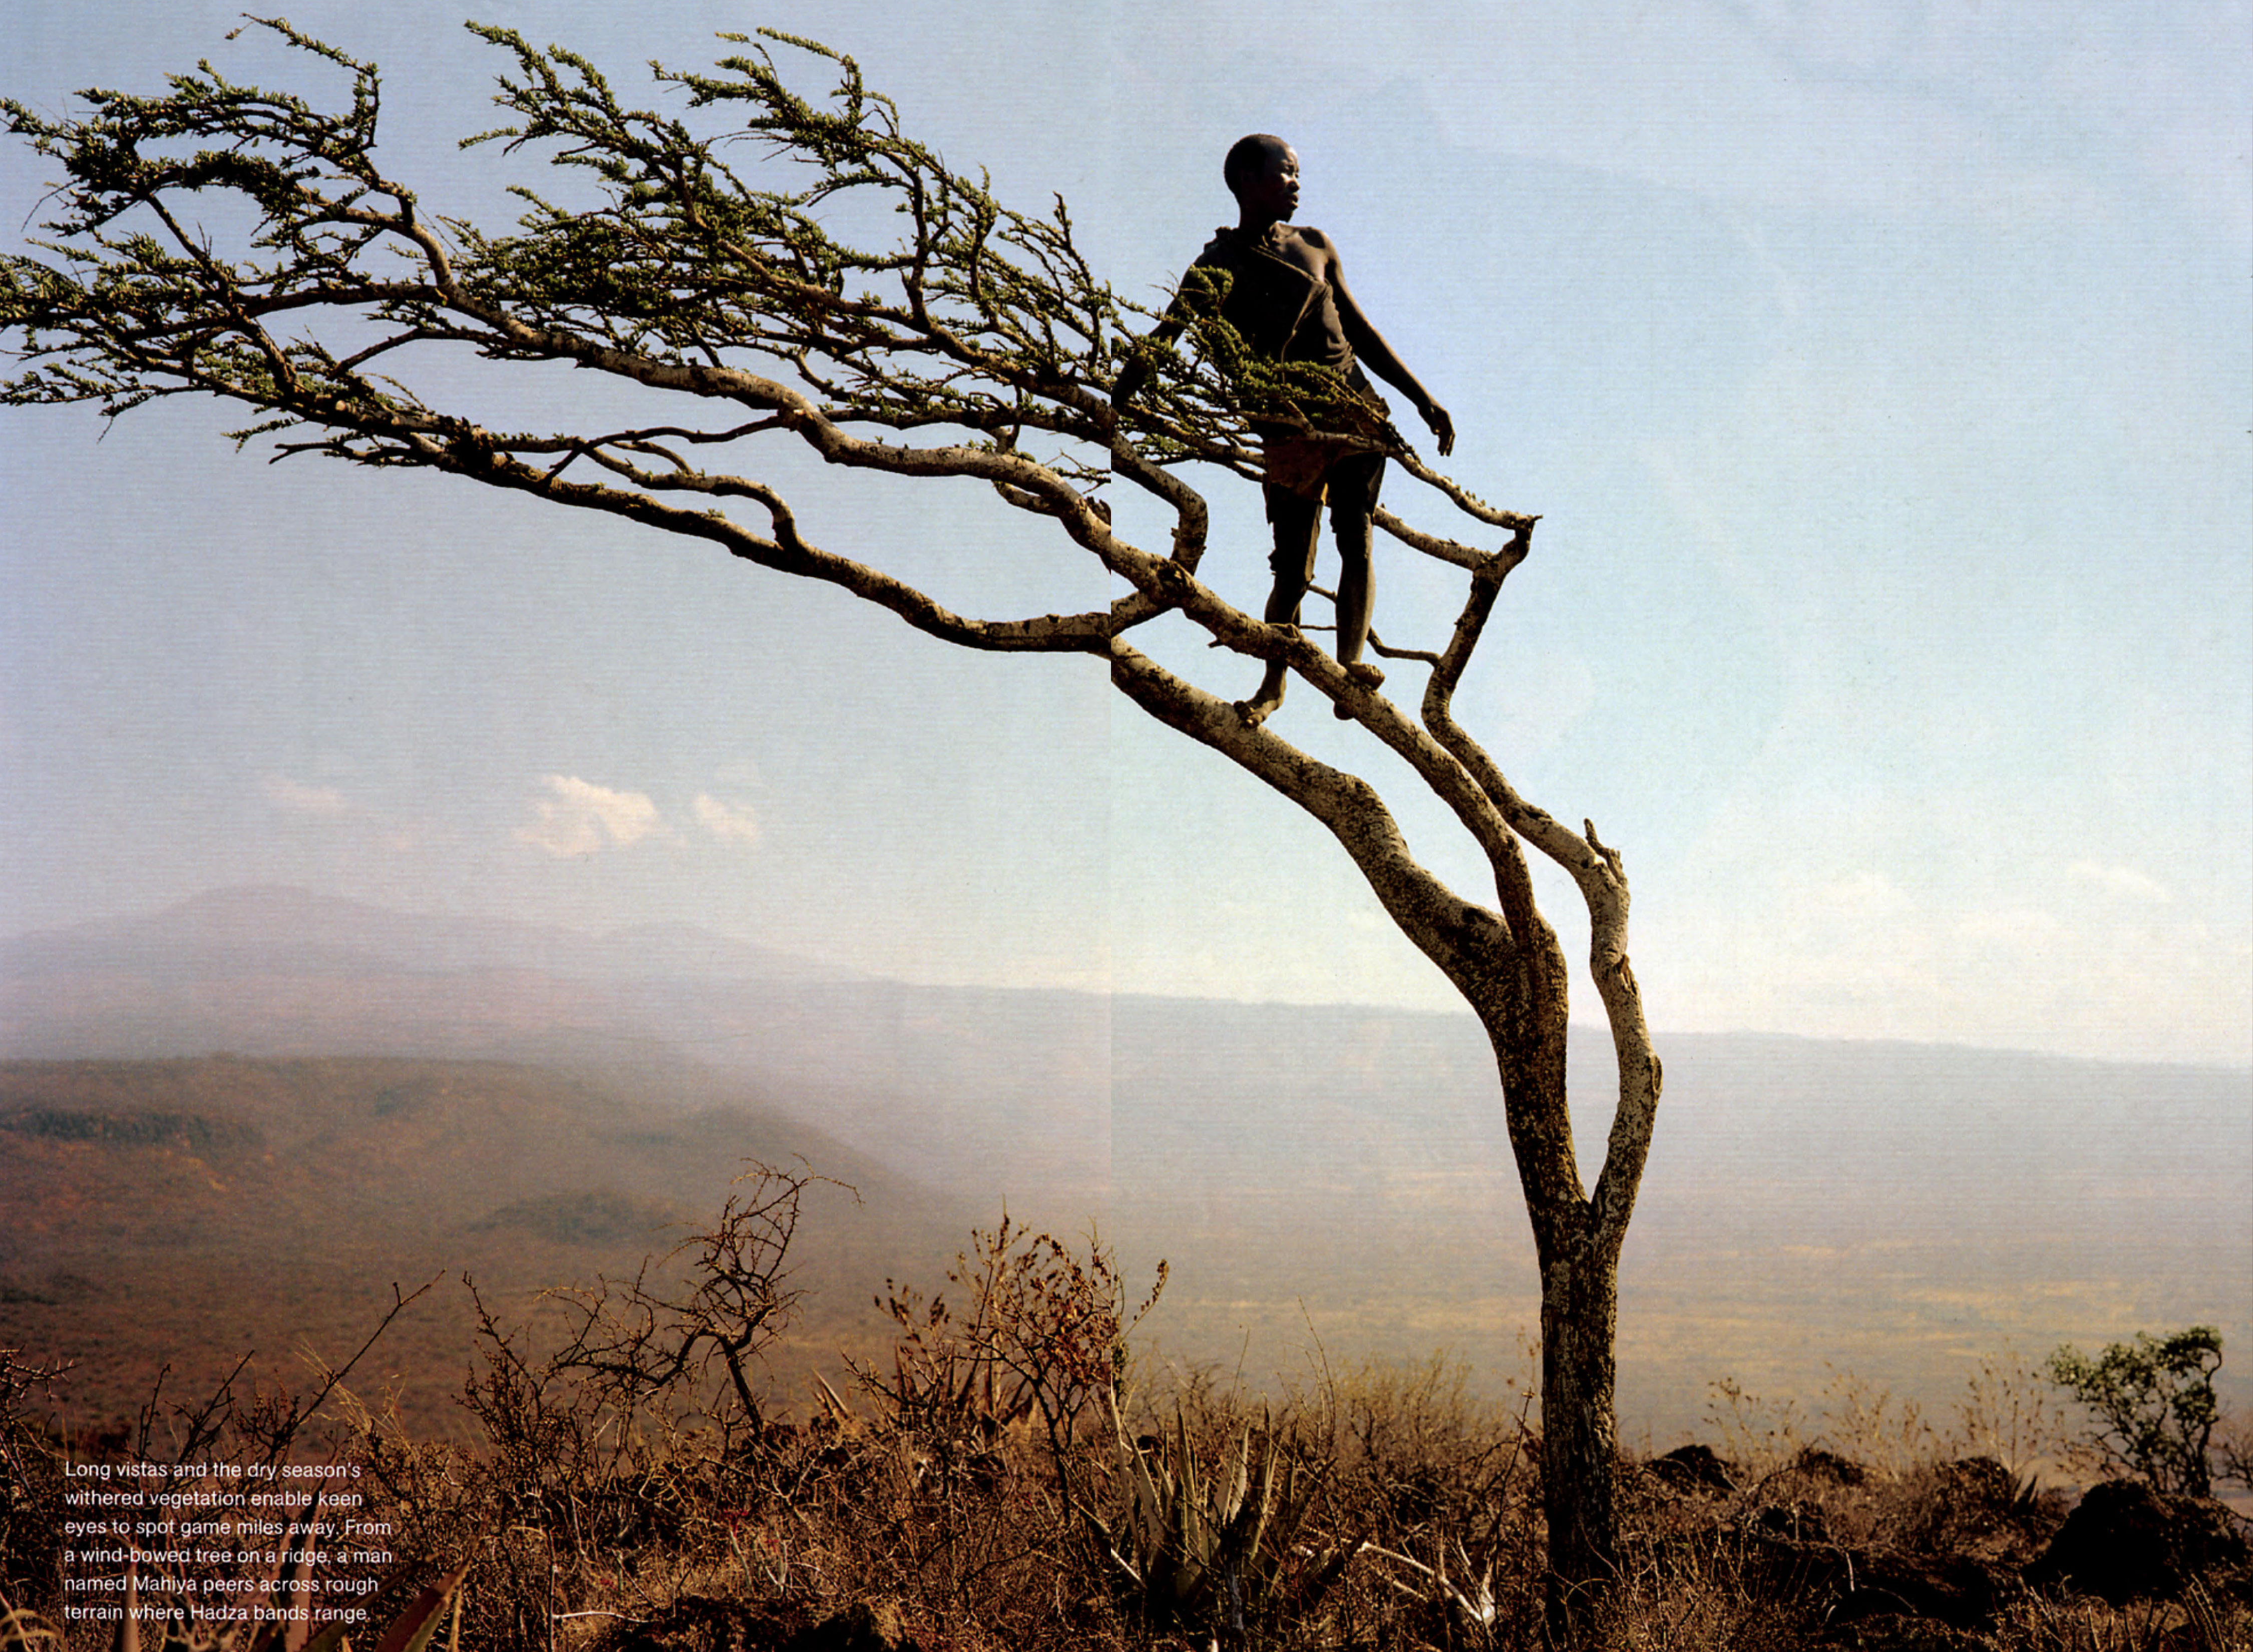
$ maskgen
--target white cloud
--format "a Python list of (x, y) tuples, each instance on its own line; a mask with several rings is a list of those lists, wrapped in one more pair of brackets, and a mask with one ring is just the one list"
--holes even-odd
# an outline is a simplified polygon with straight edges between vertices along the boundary
[(645, 794), (612, 790), (574, 777), (550, 774), (542, 779), (552, 797), (534, 801), (536, 824), (518, 829), (517, 839), (558, 857), (583, 855), (610, 845), (629, 846), (661, 829), (661, 819), (655, 803)]
[(761, 829), (757, 816), (749, 805), (729, 805), (708, 794), (699, 794), (693, 805), (695, 820), (720, 840), (754, 845), (760, 840)]
[(349, 803), (338, 788), (307, 785), (277, 774), (264, 777), (263, 791), (269, 802), (288, 812), (315, 818), (332, 819), (345, 813)]
[(2074, 862), (2068, 870), (2075, 880), (2096, 884), (2108, 892), (2138, 897), (2155, 903), (2166, 904), (2173, 899), (2170, 889), (2145, 874), (2131, 868), (2106, 865), (2086, 860)]

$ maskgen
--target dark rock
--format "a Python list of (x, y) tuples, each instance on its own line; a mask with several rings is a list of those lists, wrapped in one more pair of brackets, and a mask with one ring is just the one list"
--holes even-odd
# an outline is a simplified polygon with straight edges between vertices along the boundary
[(2244, 1566), (2251, 1557), (2239, 1521), (2217, 1502), (2162, 1494), (2141, 1481), (2122, 1479), (2102, 1482), (2089, 1490), (2043, 1554), (2026, 1572), (2027, 1580), (2040, 1587), (2063, 1585), (2094, 1593), (2117, 1607), (2136, 1598), (2173, 1598), (2192, 1579), (2210, 1572)]
[(2064, 1518), (2064, 1501), (2055, 1494), (2038, 1494), (2030, 1481), (2022, 1488), (1998, 1460), (1984, 1454), (1934, 1465), (1911, 1479), (1912, 1502), (1903, 1514), (1899, 1539), (1905, 1546), (1933, 1553), (1948, 1553), (1975, 1545), (1991, 1546), (1998, 1542), (2022, 1558), (2054, 1534)]
[(1727, 1463), (1705, 1445), (1685, 1445), (1650, 1461), (1650, 1470), (1662, 1481), (1678, 1489), (1709, 1491), (1726, 1495), (1737, 1489)]
[(1915, 1620), (1951, 1629), (1977, 1630), (1991, 1626), (2000, 1598), (2011, 1586), (2011, 1573), (1971, 1556), (1931, 1557), (1898, 1550), (1862, 1548), (1815, 1537), (1787, 1537), (1754, 1527), (1745, 1529), (1745, 1582), (1756, 1597), (1781, 1603), (1826, 1602), (1826, 1620), (1834, 1626)]
[(2018, 1483), (2008, 1469), (1998, 1458), (1983, 1454), (1959, 1459), (1940, 1465), (1936, 1470), (1942, 1495), (1960, 1509), (2005, 1514), (2012, 1508), (2019, 1492)]
[(1831, 1452), (1810, 1446), (1803, 1449), (1793, 1461), (1792, 1467), (1796, 1473), (1811, 1479), (1821, 1480), (1843, 1487), (1862, 1486), (1868, 1480), (1868, 1470), (1865, 1466)]
[(1890, 1616), (1921, 1620), (1968, 1631), (1986, 1626), (1992, 1618), (2007, 1576), (1971, 1556), (1924, 1557), (1893, 1551), (1852, 1552), (1852, 1565), (1832, 1616), (1838, 1622)]
[(919, 1652), (917, 1642), (905, 1634), (896, 1607), (889, 1602), (871, 1603), (863, 1601), (830, 1617), (792, 1640), (788, 1652)]
[(1822, 1507), (1796, 1502), (1787, 1504), (1772, 1504), (1761, 1507), (1747, 1530), (1756, 1538), (1792, 1544), (1827, 1544), (1832, 1534)]

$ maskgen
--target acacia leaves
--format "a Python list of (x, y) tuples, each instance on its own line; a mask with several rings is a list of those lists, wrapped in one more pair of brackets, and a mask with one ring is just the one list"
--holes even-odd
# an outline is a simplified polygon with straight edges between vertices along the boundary
[[(0, 328), (19, 332), (29, 369), (0, 387), (9, 402), (98, 401), (110, 413), (180, 392), (217, 394), (269, 416), (258, 429), (310, 425), (327, 434), (307, 446), (366, 462), (446, 464), (465, 421), (405, 381), (418, 345), (466, 345), (488, 360), (561, 360), (768, 408), (802, 403), (832, 422), (978, 436), (988, 450), (1015, 451), (1028, 430), (1064, 439), (1049, 464), (1084, 489), (1107, 480), (1111, 386), (1120, 342), (1140, 317), (1092, 275), (1061, 199), (1043, 216), (1018, 213), (903, 130), (891, 101), (867, 90), (853, 59), (786, 36), (772, 41), (836, 68), (836, 85), (819, 101), (795, 91), (767, 45), (746, 38), (708, 73), (652, 68), (677, 109), (636, 108), (584, 57), (482, 24), (471, 31), (514, 59), (496, 99), (511, 121), (464, 141), (546, 155), (553, 181), (512, 185), (525, 211), (505, 229), (425, 215), (378, 160), (378, 69), (269, 21), (260, 25), (346, 72), (341, 108), (234, 83), (206, 63), (153, 96), (88, 91), (86, 114), (58, 120), (7, 103), (10, 129), (63, 168), (45, 241), (4, 262)], [(601, 436), (483, 432), (489, 450), (553, 452), (601, 448)], [(740, 383), (681, 377), (696, 367), (778, 378), (792, 394), (746, 395)], [(1224, 412), (1203, 444), (1230, 454), (1243, 445)], [(890, 240), (857, 247), (839, 223), (885, 229)]]

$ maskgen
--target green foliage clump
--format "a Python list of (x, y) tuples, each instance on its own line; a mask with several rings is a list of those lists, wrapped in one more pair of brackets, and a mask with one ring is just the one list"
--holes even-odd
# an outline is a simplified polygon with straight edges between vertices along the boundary
[(2048, 1376), (2091, 1413), (2096, 1422), (2090, 1439), (2107, 1460), (2147, 1480), (2159, 1489), (2201, 1497), (2212, 1494), (2208, 1446), (2221, 1413), (2212, 1382), (2222, 1362), (2221, 1334), (2212, 1327), (2194, 1326), (2157, 1338), (2139, 1331), (2132, 1342), (2110, 1344), (2094, 1359), (2069, 1345), (2058, 1348), (2047, 1363)]

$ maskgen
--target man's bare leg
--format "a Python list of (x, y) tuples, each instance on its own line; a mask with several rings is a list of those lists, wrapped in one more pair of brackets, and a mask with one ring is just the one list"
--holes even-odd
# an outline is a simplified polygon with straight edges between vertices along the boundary
[[(1279, 708), (1284, 700), (1287, 670), (1281, 661), (1267, 662), (1259, 689), (1252, 699), (1237, 702), (1236, 710), (1247, 725), (1256, 726)], [(1263, 617), (1269, 624), (1296, 624), (1305, 587), (1301, 582), (1297, 593), (1286, 601), (1283, 583), (1280, 581)]]
[[(1336, 596), (1337, 638), (1336, 657), (1357, 683), (1371, 690), (1383, 683), (1384, 673), (1375, 664), (1360, 659), (1371, 626), (1373, 601), (1370, 521), (1367, 517), (1341, 520), (1332, 517), (1343, 566)], [(1334, 704), (1333, 712), (1343, 720), (1351, 714), (1343, 704)]]
[[(1262, 617), (1271, 625), (1298, 624), (1302, 602), (1312, 580), (1321, 523), (1320, 500), (1301, 500), (1278, 489), (1269, 491), (1269, 511), (1276, 543), (1270, 562), (1275, 580)], [(1253, 698), (1236, 703), (1236, 711), (1247, 725), (1257, 726), (1282, 705), (1287, 671), (1281, 661), (1269, 661)]]

